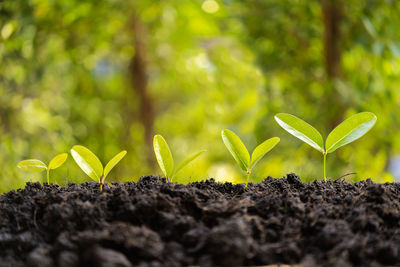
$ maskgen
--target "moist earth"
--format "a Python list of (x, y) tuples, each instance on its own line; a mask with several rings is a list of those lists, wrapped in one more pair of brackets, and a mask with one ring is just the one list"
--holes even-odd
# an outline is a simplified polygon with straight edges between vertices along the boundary
[(250, 183), (247, 188), (243, 184), (217, 183), (213, 179), (186, 185), (174, 184), (153, 176), (142, 177), (138, 182), (116, 183), (106, 184), (102, 193), (97, 183), (69, 184), (65, 187), (36, 183), (27, 183), (25, 188), (0, 195), (0, 266), (58, 266), (62, 267), (85, 266), (181, 266), (199, 265), (204, 266), (235, 266), (281, 264), (301, 264), (305, 266), (365, 266), (400, 265), (400, 185), (396, 183), (376, 184), (369, 179), (354, 184), (342, 181), (304, 183), (294, 174), (289, 174), (285, 178), (277, 179), (270, 177), (257, 184)]

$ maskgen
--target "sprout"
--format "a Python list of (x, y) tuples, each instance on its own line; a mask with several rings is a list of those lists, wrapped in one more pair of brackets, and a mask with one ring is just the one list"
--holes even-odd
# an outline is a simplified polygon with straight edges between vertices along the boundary
[(47, 181), (48, 185), (50, 183), (50, 179), (49, 174), (50, 170), (59, 168), (62, 164), (63, 165), (66, 160), (68, 156), (67, 152), (66, 154), (65, 152), (54, 157), (50, 162), (48, 166), (44, 163), (41, 161), (36, 159), (32, 159), (24, 160), (18, 163), (17, 167), (26, 171), (34, 172), (38, 172), (39, 173), (45, 170), (47, 171)]
[(161, 135), (155, 135), (153, 143), (155, 155), (156, 155), (157, 161), (160, 167), (168, 182), (172, 182), (175, 175), (188, 164), (199, 156), (207, 150), (203, 150), (193, 154), (187, 158), (174, 168), (174, 161), (170, 150), (168, 145), (165, 140)]
[(361, 112), (350, 117), (344, 121), (334, 129), (332, 131), (327, 138), (325, 144), (321, 135), (316, 129), (306, 122), (292, 115), (284, 113), (280, 113), (275, 116), (275, 119), (280, 126), (293, 135), (322, 153), (324, 158), (324, 181), (326, 181), (326, 155), (345, 145), (354, 141), (366, 134), (374, 125), (377, 119), (377, 118), (372, 112)]
[(71, 154), (75, 161), (78, 165), (89, 177), (98, 182), (100, 186), (100, 190), (102, 190), (104, 183), (104, 181), (109, 173), (119, 162), (127, 153), (125, 150), (119, 153), (112, 158), (107, 164), (104, 169), (102, 164), (96, 155), (87, 148), (83, 146), (77, 145), (71, 148)]
[(225, 129), (221, 133), (223, 141), (225, 145), (236, 161), (241, 169), (246, 172), (246, 186), (247, 188), (248, 181), (251, 174), (252, 169), (264, 155), (274, 148), (280, 140), (280, 138), (276, 137), (271, 138), (265, 141), (256, 147), (253, 152), (251, 158), (247, 149), (239, 137), (233, 132), (229, 130)]

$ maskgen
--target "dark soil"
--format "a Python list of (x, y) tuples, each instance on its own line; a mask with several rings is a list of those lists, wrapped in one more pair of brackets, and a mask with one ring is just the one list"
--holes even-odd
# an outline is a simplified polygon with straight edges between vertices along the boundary
[(293, 173), (282, 179), (267, 178), (261, 183), (247, 186), (217, 183), (212, 180), (185, 186), (166, 182), (155, 177), (142, 177), (138, 183), (108, 184), (101, 193), (98, 184), (91, 182), (80, 184), (69, 184), (66, 188), (56, 185), (42, 186), (38, 183), (28, 183), (25, 189), (2, 194), (0, 198), (0, 266), (58, 266), (62, 267), (85, 266), (186, 266), (191, 265), (216, 266), (264, 265), (282, 263), (291, 264), (300, 263), (306, 266), (365, 266), (400, 265), (400, 184), (375, 184), (369, 180), (353, 184), (342, 181), (303, 183)]

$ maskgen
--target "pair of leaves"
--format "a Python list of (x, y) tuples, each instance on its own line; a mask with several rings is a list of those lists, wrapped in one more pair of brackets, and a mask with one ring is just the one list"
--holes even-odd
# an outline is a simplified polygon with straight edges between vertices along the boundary
[(35, 172), (41, 172), (45, 170), (50, 170), (59, 168), (66, 160), (68, 156), (68, 154), (67, 153), (63, 153), (54, 157), (50, 162), (48, 166), (43, 162), (39, 160), (35, 159), (32, 159), (24, 160), (18, 163), (17, 167), (26, 171)]
[(280, 138), (276, 137), (271, 138), (265, 141), (256, 147), (252, 153), (251, 158), (247, 149), (239, 137), (233, 132), (229, 130), (225, 129), (221, 133), (222, 138), (225, 145), (232, 155), (242, 170), (249, 172), (258, 162), (263, 156), (275, 147), (280, 140)]
[(332, 153), (337, 149), (360, 138), (370, 130), (374, 125), (377, 119), (377, 118), (372, 112), (361, 112), (350, 117), (337, 126), (327, 137), (325, 144), (321, 135), (316, 129), (306, 122), (290, 114), (280, 113), (275, 116), (275, 119), (279, 125), (294, 136), (298, 138), (324, 154)]
[(163, 173), (167, 178), (172, 180), (176, 173), (177, 173), (192, 161), (206, 151), (203, 150), (193, 154), (181, 162), (178, 166), (174, 167), (174, 162), (172, 154), (168, 145), (164, 138), (160, 135), (155, 135), (153, 143), (155, 155), (158, 163)]
[(104, 169), (102, 163), (95, 154), (85, 147), (80, 145), (77, 145), (71, 148), (71, 154), (75, 161), (78, 165), (88, 176), (94, 180), (99, 182), (99, 183), (103, 182), (109, 173), (119, 162), (127, 153), (125, 150), (120, 152), (111, 159), (107, 164)]

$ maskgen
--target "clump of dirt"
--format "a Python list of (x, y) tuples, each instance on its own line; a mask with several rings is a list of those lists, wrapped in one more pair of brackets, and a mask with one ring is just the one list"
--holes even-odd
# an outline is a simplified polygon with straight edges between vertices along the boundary
[(296, 175), (291, 174), (281, 179), (267, 178), (259, 184), (235, 185), (228, 183), (217, 183), (212, 180), (186, 185), (167, 183), (162, 179), (151, 176), (142, 177), (138, 183), (130, 182), (122, 184), (113, 183), (105, 186), (102, 193), (97, 183), (70, 184), (66, 187), (28, 182), (25, 189), (9, 192), (0, 196), (0, 266), (58, 266), (62, 267), (85, 266), (184, 266), (192, 265), (211, 266), (233, 266), (301, 263), (307, 266), (365, 266), (400, 265), (400, 187), (399, 183), (385, 184), (376, 184), (369, 180), (353, 184), (342, 181), (314, 182), (310, 184), (302, 183)]

